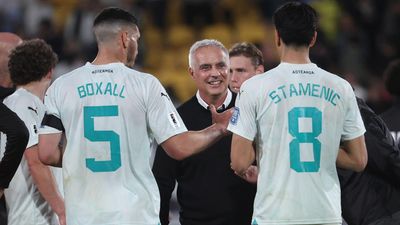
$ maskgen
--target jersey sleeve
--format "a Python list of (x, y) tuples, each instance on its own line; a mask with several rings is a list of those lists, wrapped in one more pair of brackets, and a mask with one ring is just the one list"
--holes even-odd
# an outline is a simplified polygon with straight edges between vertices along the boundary
[(228, 126), (228, 130), (251, 141), (253, 141), (255, 137), (257, 132), (256, 119), (256, 97), (250, 86), (248, 82), (245, 82), (241, 87), (240, 91), (236, 99), (234, 111)]
[(147, 92), (147, 118), (150, 129), (154, 137), (159, 144), (163, 143), (167, 139), (177, 134), (187, 131), (187, 130), (181, 118), (177, 112), (168, 94), (157, 79), (154, 78), (148, 87)]
[(55, 83), (49, 87), (47, 91), (44, 99), (44, 103), (46, 107), (46, 112), (42, 121), (42, 123), (39, 130), (39, 134), (48, 134), (59, 133), (63, 131), (63, 127), (61, 122), (59, 109), (57, 104), (56, 81)]
[(40, 124), (37, 124), (37, 121), (41, 119), (35, 110), (28, 102), (24, 100), (19, 100), (15, 106), (15, 111), (19, 118), (24, 122), (26, 127), (27, 127), (29, 134), (29, 138), (28, 143), (26, 147), (27, 148), (31, 147), (37, 144), (38, 144), (38, 129)]
[(345, 119), (343, 131), (341, 138), (342, 141), (351, 140), (360, 136), (364, 134), (365, 133), (365, 129), (363, 121), (357, 103), (355, 95), (350, 85), (348, 83), (347, 94), (348, 97), (346, 102), (347, 104), (347, 109), (345, 115)]

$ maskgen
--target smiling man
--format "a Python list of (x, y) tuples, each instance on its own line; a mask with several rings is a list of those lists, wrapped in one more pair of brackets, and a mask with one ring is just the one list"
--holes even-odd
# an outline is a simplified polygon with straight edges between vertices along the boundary
[[(157, 151), (153, 167), (153, 171), (160, 189), (161, 203), (160, 218), (162, 225), (168, 224), (170, 198), (176, 182), (178, 183), (177, 197), (181, 207), (180, 214), (180, 224), (185, 225), (237, 225), (250, 224), (253, 201), (255, 193), (255, 186), (246, 182), (234, 174), (230, 167), (230, 151), (231, 135), (223, 138), (203, 152), (192, 156), (182, 161), (178, 161), (171, 158), (159, 147)], [(192, 44), (189, 54), (189, 72), (198, 89), (196, 95), (179, 107), (178, 111), (188, 129), (193, 130), (201, 130), (212, 124), (212, 116), (208, 105), (214, 105), (221, 111), (231, 108), (234, 104), (236, 97), (227, 87), (230, 79), (228, 50), (219, 41), (205, 39)]]

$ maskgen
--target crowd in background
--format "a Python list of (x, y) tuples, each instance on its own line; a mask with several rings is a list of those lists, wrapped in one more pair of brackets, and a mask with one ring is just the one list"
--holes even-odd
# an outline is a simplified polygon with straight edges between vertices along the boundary
[[(282, 4), (285, 0), (132, 0), (0, 0), (0, 31), (14, 32), (25, 39), (34, 38), (41, 38), (47, 41), (58, 55), (60, 60), (56, 68), (56, 76), (60, 75), (93, 60), (97, 50), (91, 28), (94, 18), (101, 8), (108, 6), (118, 6), (131, 12), (139, 18), (141, 26), (141, 37), (139, 54), (135, 67), (142, 71), (156, 75), (179, 104), (192, 96), (196, 89), (187, 71), (188, 65), (187, 52), (191, 44), (202, 38), (213, 38), (219, 40), (229, 49), (234, 42), (247, 41), (255, 43), (263, 52), (266, 71), (280, 63), (274, 44), (271, 16), (278, 5)], [(389, 107), (393, 99), (385, 90), (383, 84), (383, 71), (390, 61), (400, 56), (400, 0), (310, 0), (305, 1), (311, 5), (319, 12), (320, 22), (317, 45), (311, 50), (311, 60), (327, 70), (342, 76), (352, 84), (358, 96), (364, 99), (378, 114)]]

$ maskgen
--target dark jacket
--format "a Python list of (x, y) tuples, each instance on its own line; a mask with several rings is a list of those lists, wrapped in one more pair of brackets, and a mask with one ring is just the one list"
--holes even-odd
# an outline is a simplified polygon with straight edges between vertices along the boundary
[(399, 96), (395, 102), (394, 102), (393, 106), (383, 113), (381, 115), (382, 118), (393, 135), (396, 142), (400, 149), (400, 98)]
[(338, 169), (338, 173), (341, 186), (342, 213), (343, 217), (349, 225), (366, 225), (385, 217), (389, 217), (396, 212), (400, 211), (400, 152), (383, 120), (372, 111), (361, 99), (357, 99), (358, 104), (366, 129), (365, 138), (368, 155), (368, 161), (366, 169), (360, 173), (346, 170)]
[(27, 129), (23, 121), (12, 111), (6, 106), (2, 103), (3, 99), (13, 92), (12, 89), (8, 89), (0, 87), (0, 132), (6, 134), (7, 138), (6, 148), (3, 157), (0, 162), (0, 188), (7, 188), (19, 165), (21, 159), (23, 155), (25, 149), (28, 142), (29, 134)]
[[(252, 215), (254, 198), (256, 189), (255, 185), (248, 183), (239, 177), (231, 170), (230, 163), (231, 135), (223, 138), (205, 151), (181, 161), (177, 161), (169, 157), (161, 147), (158, 147), (153, 167), (153, 172), (157, 181), (160, 190), (161, 200), (160, 218), (162, 225), (169, 224), (169, 203), (176, 180), (178, 184), (177, 195), (178, 201), (181, 207), (180, 214), (180, 221), (182, 225), (243, 225), (250, 224)], [(200, 105), (197, 100), (196, 95), (177, 109), (182, 118), (188, 130), (201, 130), (212, 125), (211, 112)], [(235, 95), (227, 108), (234, 107)]]

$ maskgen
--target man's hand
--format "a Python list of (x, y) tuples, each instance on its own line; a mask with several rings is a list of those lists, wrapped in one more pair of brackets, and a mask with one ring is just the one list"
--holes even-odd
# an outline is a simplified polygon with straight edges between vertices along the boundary
[(209, 105), (212, 116), (212, 122), (216, 124), (225, 134), (228, 134), (229, 132), (227, 129), (230, 119), (233, 113), (233, 108), (227, 110), (221, 113), (218, 113), (214, 105)]
[(235, 172), (236, 174), (248, 182), (253, 184), (257, 184), (258, 176), (258, 168), (256, 166), (252, 165), (242, 174), (238, 174)]
[(62, 225), (66, 225), (66, 220), (65, 211), (61, 214), (59, 214), (57, 215), (59, 220), (59, 224)]

